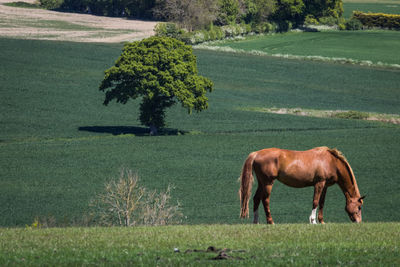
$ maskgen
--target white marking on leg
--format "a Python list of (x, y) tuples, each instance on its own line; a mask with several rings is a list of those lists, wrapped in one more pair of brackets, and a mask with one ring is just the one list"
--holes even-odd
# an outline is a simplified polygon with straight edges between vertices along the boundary
[(316, 217), (317, 208), (316, 208), (314, 209), (313, 209), (309, 218), (310, 224), (317, 224)]
[(253, 222), (254, 224), (258, 224), (259, 220), (258, 210), (254, 211), (254, 217)]

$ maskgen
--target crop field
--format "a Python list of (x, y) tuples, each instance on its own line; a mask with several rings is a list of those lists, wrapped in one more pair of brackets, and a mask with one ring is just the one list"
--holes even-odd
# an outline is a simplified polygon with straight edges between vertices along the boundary
[[(244, 160), (249, 152), (268, 147), (277, 147), (302, 150), (323, 145), (337, 148), (344, 152), (353, 168), (362, 194), (367, 194), (362, 216), (365, 222), (399, 221), (399, 213), (393, 212), (400, 203), (397, 196), (400, 188), (398, 182), (400, 147), (400, 126), (386, 123), (328, 118), (315, 118), (273, 114), (248, 110), (252, 108), (275, 107), (291, 107), (334, 110), (338, 109), (400, 114), (400, 70), (309, 61), (283, 60), (279, 58), (201, 50), (196, 50), (199, 72), (215, 82), (215, 91), (210, 94), (210, 109), (189, 116), (178, 105), (167, 113), (168, 129), (165, 135), (150, 137), (137, 121), (138, 103), (102, 105), (103, 95), (97, 90), (104, 70), (111, 66), (120, 53), (122, 44), (87, 44), (47, 41), (17, 40), (0, 38), (1, 55), (0, 76), (1, 97), (0, 102), (1, 113), (0, 150), (1, 171), (0, 180), (0, 226), (29, 226), (36, 217), (54, 217), (60, 225), (79, 220), (87, 210), (89, 201), (103, 188), (106, 181), (117, 176), (121, 167), (132, 169), (139, 174), (142, 184), (150, 189), (165, 189), (170, 183), (176, 187), (171, 196), (181, 203), (185, 217), (183, 224), (227, 224), (250, 223), (250, 220), (239, 221), (238, 178)], [(311, 207), (313, 188), (291, 189), (277, 182), (273, 190), (271, 202), (272, 215), (276, 223), (307, 223)], [(350, 222), (344, 211), (344, 197), (336, 185), (328, 190), (325, 217), (327, 222)]]
[(353, 11), (359, 11), (377, 13), (400, 14), (400, 0), (385, 0), (381, 1), (367, 0), (344, 0), (343, 3), (344, 12), (343, 16), (346, 18), (350, 18)]
[(251, 51), (260, 51), (272, 55), (283, 55), (287, 54), (305, 57), (325, 57), (325, 60), (333, 60), (343, 58), (350, 59), (354, 61), (368, 61), (375, 65), (379, 62), (386, 64), (400, 64), (400, 55), (397, 50), (400, 45), (400, 31), (324, 31), (322, 32), (291, 32), (283, 34), (278, 34), (252, 37), (242, 40), (218, 42), (209, 46), (226, 47), (238, 50)]
[(5, 266), (76, 266), (89, 265), (102, 266), (106, 265), (152, 266), (250, 266), (349, 266), (398, 266), (400, 262), (399, 239), (400, 241), (399, 223), (331, 224), (324, 225), (286, 224), (272, 226), (266, 225), (204, 225), (186, 226), (114, 228), (87, 228), (19, 229), (0, 229), (0, 265)]

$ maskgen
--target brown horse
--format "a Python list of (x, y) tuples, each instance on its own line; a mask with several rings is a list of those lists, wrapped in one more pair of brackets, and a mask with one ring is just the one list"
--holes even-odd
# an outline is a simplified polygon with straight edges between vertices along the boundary
[(239, 192), (241, 207), (241, 212), (240, 217), (244, 218), (249, 216), (249, 202), (253, 180), (253, 169), (255, 173), (258, 181), (258, 187), (253, 199), (254, 203), (254, 223), (258, 223), (258, 207), (261, 200), (266, 214), (267, 223), (273, 224), (269, 205), (271, 192), (273, 184), (276, 179), (288, 186), (298, 188), (309, 186), (314, 186), (314, 195), (313, 199), (312, 212), (309, 218), (311, 224), (316, 224), (316, 214), (317, 208), (319, 205), (318, 218), (319, 222), (323, 224), (323, 210), (326, 192), (328, 187), (337, 183), (345, 195), (346, 201), (346, 205), (345, 209), (352, 221), (358, 223), (362, 221), (361, 208), (365, 196), (361, 197), (352, 169), (344, 156), (340, 151), (326, 147), (319, 147), (306, 151), (296, 151), (273, 148), (265, 149), (250, 153), (244, 164), (241, 175), (239, 179), (241, 184)]

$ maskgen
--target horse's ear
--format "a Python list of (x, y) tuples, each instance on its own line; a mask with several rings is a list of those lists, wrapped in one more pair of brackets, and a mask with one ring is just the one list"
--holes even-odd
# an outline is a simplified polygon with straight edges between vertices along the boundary
[(363, 199), (367, 196), (365, 195), (361, 197), (360, 197), (358, 201), (362, 204), (363, 203)]

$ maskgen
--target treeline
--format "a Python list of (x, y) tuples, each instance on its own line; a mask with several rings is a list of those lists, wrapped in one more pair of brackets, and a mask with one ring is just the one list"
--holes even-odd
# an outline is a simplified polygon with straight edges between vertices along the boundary
[(49, 8), (57, 8), (70, 11), (91, 13), (97, 15), (113, 16), (157, 20), (177, 23), (181, 27), (189, 31), (201, 29), (207, 27), (211, 24), (218, 26), (238, 24), (242, 23), (252, 25), (252, 26), (268, 22), (272, 22), (278, 25), (294, 26), (295, 27), (302, 24), (306, 19), (318, 20), (325, 17), (340, 18), (343, 12), (342, 0), (227, 0), (39, 0), (42, 6)]

